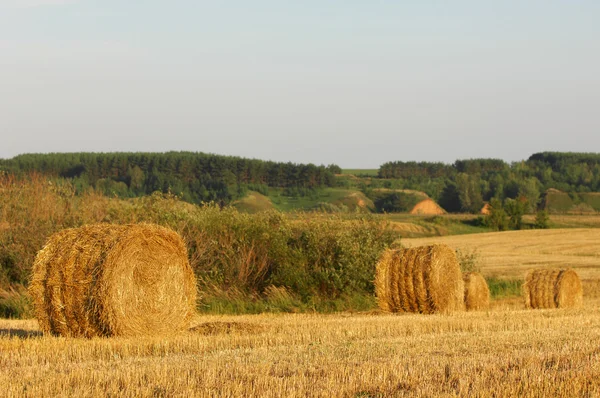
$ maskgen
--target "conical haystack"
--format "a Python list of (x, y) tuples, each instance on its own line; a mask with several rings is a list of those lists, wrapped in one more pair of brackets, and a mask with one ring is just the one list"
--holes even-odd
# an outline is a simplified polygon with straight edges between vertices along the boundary
[(122, 225), (99, 224), (64, 230), (54, 234), (36, 257), (29, 290), (33, 300), (36, 316), (43, 331), (65, 336), (124, 336), (166, 334), (186, 328), (195, 311), (196, 291), (195, 277), (187, 259), (187, 252), (184, 242), (178, 234), (171, 230), (152, 224)]

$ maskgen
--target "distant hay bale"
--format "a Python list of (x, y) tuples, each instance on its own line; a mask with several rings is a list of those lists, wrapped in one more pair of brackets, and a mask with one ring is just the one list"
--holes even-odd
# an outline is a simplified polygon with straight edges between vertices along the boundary
[(465, 285), (464, 294), (465, 305), (467, 311), (485, 310), (489, 308), (490, 302), (490, 292), (486, 280), (480, 273), (474, 272), (463, 273), (463, 280)]
[(523, 294), (526, 307), (535, 309), (572, 308), (581, 306), (583, 301), (583, 296), (582, 285), (578, 275), (573, 269), (560, 269), (548, 268), (530, 270), (526, 276), (523, 286)]
[(46, 245), (37, 255), (33, 267), (29, 291), (32, 297), (36, 316), (43, 331), (57, 335), (78, 337), (160, 335), (186, 329), (195, 312), (196, 290), (195, 276), (189, 264), (185, 244), (177, 233), (169, 229), (150, 224), (115, 225), (99, 224), (64, 230), (52, 235)]
[(379, 307), (384, 311), (397, 312), (407, 312), (428, 314), (433, 313), (444, 313), (464, 310), (464, 284), (457, 259), (454, 250), (445, 245), (434, 245), (396, 250), (390, 249), (383, 253), (376, 267), (375, 287)]

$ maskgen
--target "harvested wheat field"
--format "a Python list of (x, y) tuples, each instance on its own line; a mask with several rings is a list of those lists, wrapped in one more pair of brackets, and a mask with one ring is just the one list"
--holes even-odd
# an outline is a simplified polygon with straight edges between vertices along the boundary
[(600, 308), (584, 308), (576, 310), (509, 311), (458, 313), (451, 316), (437, 315), (391, 314), (204, 316), (196, 320), (197, 327), (188, 333), (163, 339), (150, 337), (137, 338), (81, 339), (41, 336), (34, 321), (0, 321), (0, 385), (5, 396), (69, 396), (86, 397), (109, 396), (137, 397), (176, 396), (320, 397), (455, 396), (598, 396), (600, 392)]
[(195, 277), (187, 259), (187, 250), (181, 237), (172, 230), (151, 224), (114, 225), (109, 224), (98, 224), (63, 230), (51, 236), (44, 248), (40, 250), (34, 263), (29, 291), (35, 308), (36, 317), (42, 330), (57, 335), (81, 337), (167, 334), (186, 329), (195, 313), (196, 297), (196, 284)]

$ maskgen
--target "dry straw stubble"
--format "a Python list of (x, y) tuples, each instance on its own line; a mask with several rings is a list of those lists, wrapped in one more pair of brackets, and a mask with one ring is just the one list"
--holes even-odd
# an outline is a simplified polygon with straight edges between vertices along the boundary
[(29, 291), (33, 300), (36, 315), (42, 331), (65, 336), (126, 336), (167, 334), (186, 328), (195, 313), (196, 291), (195, 277), (187, 259), (187, 250), (181, 237), (172, 230), (151, 224), (112, 225), (108, 224), (97, 224), (61, 231), (51, 236), (46, 245), (38, 254), (34, 263)]
[(396, 312), (439, 313), (464, 310), (464, 285), (459, 265), (454, 250), (445, 245), (434, 245), (420, 247), (386, 251), (382, 256), (376, 267), (376, 291), (379, 305), (382, 310)]
[(583, 294), (581, 282), (576, 272), (572, 269), (564, 269), (546, 268), (530, 270), (526, 276), (523, 288), (523, 294), (526, 308), (542, 309), (563, 308), (572, 308), (581, 306), (583, 301)]
[(490, 302), (490, 292), (486, 280), (480, 273), (474, 272), (463, 273), (463, 280), (465, 285), (464, 296), (466, 310), (469, 311), (485, 310), (489, 308)]

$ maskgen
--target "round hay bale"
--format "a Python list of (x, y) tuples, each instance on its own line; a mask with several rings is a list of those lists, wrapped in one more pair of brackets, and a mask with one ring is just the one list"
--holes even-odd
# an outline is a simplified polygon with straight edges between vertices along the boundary
[(523, 288), (524, 299), (526, 308), (540, 309), (565, 308), (571, 308), (581, 306), (583, 301), (582, 285), (578, 275), (573, 269), (565, 269), (545, 268), (530, 270), (526, 276)]
[[(395, 312), (436, 313), (441, 313), (464, 310), (464, 284), (457, 259), (454, 250), (445, 245), (434, 245), (397, 250), (389, 250), (384, 253), (377, 265), (376, 292), (379, 305), (382, 310)], [(385, 279), (383, 275), (390, 275), (388, 283), (377, 283), (377, 281)]]
[(187, 328), (192, 317), (195, 313), (196, 295), (195, 276), (188, 262), (185, 244), (177, 233), (169, 229), (150, 224), (112, 225), (106, 223), (63, 230), (51, 236), (46, 245), (38, 254), (34, 262), (29, 291), (32, 297), (36, 316), (43, 331), (57, 335), (79, 337), (159, 335), (172, 333)]
[(490, 292), (486, 280), (480, 273), (474, 272), (463, 273), (463, 280), (465, 285), (464, 296), (465, 305), (467, 311), (488, 310), (490, 303)]

